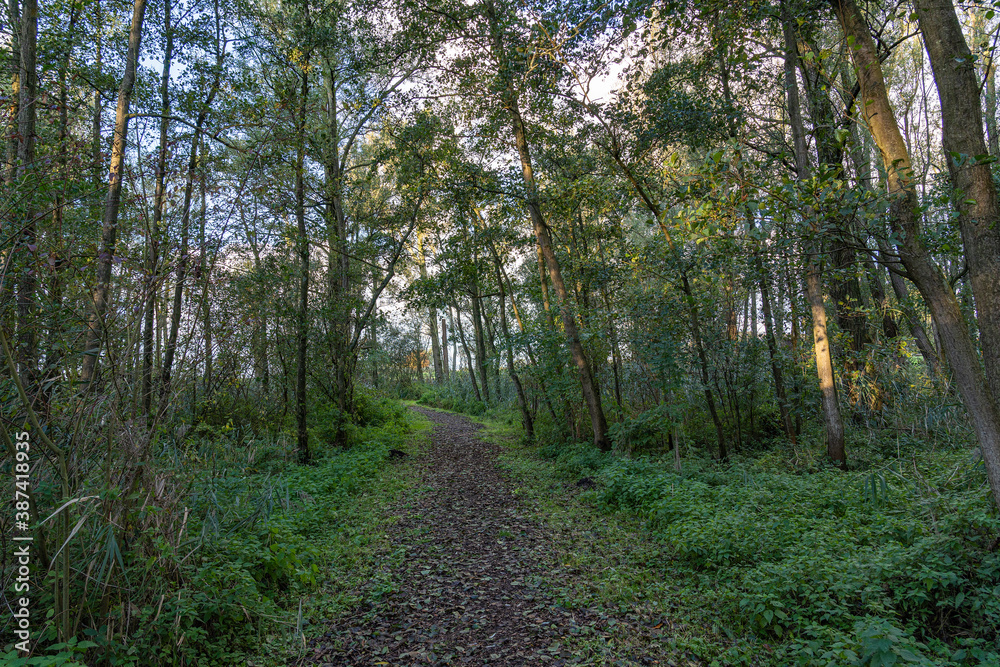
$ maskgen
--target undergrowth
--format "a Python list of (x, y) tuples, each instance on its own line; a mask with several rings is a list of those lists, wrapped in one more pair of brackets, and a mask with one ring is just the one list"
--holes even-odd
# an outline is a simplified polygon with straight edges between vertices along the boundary
[[(157, 525), (157, 514), (184, 514), (179, 531), (136, 531), (119, 538), (111, 565), (121, 567), (120, 577), (136, 592), (126, 603), (89, 611), (98, 622), (85, 623), (80, 638), (65, 645), (51, 645), (52, 638), (40, 637), (48, 651), (20, 660), (8, 645), (0, 657), (11, 664), (177, 666), (284, 665), (288, 655), (303, 650), (310, 625), (355, 603), (352, 595), (375, 572), (383, 539), (384, 508), (408, 483), (388, 462), (390, 449), (411, 448), (417, 421), (396, 402), (360, 396), (357, 419), (349, 425), (350, 448), (331, 447), (336, 432), (334, 408), (315, 406), (310, 428), (313, 464), (297, 464), (293, 437), (285, 427), (261, 434), (227, 420), (204, 418), (195, 426), (162, 433), (148, 471), (152, 494), (135, 520), (141, 526)], [(39, 599), (38, 608), (51, 607), (50, 601)]]
[(536, 500), (566, 492), (580, 478), (590, 478), (597, 486), (578, 495), (583, 504), (561, 515), (570, 522), (573, 511), (592, 516), (593, 526), (607, 521), (636, 522), (636, 533), (617, 535), (622, 550), (639, 549), (636, 540), (645, 535), (657, 546), (640, 560), (622, 553), (612, 576), (603, 550), (604, 565), (593, 569), (603, 601), (614, 604), (641, 603), (669, 610), (669, 616), (704, 626), (704, 638), (689, 630), (681, 643), (700, 657), (721, 664), (759, 664), (764, 658), (774, 665), (1000, 665), (1000, 552), (997, 548), (1000, 519), (990, 500), (982, 462), (970, 447), (937, 448), (926, 442), (909, 441), (886, 460), (887, 444), (857, 445), (852, 452), (857, 470), (845, 473), (824, 463), (817, 445), (794, 448), (776, 442), (755, 456), (738, 457), (725, 466), (685, 449), (680, 473), (670, 453), (630, 457), (598, 451), (591, 444), (563, 442), (522, 449), (512, 445), (514, 429), (494, 424), (493, 430), (507, 434), (509, 466), (518, 483), (535, 487)]

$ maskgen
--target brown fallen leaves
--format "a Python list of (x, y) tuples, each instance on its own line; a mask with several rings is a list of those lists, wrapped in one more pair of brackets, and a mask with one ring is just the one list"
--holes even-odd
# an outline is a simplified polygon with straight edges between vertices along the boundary
[(400, 518), (390, 537), (407, 553), (401, 568), (391, 574), (399, 589), (332, 622), (297, 664), (330, 666), (421, 665), (537, 665), (606, 664), (670, 664), (645, 655), (605, 662), (595, 655), (594, 646), (614, 642), (614, 633), (629, 623), (595, 610), (562, 608), (552, 590), (562, 577), (571, 576), (558, 564), (543, 528), (527, 518), (525, 509), (511, 493), (496, 465), (497, 447), (476, 437), (478, 426), (462, 416), (417, 408), (436, 424), (427, 451), (413, 461), (413, 471), (421, 476), (426, 490), (399, 510)]

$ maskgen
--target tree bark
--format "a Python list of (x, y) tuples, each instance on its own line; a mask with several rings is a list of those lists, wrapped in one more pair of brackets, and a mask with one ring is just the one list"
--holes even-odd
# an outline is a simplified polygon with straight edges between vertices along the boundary
[(895, 234), (899, 239), (897, 250), (908, 275), (920, 291), (930, 310), (942, 341), (942, 345), (980, 444), (994, 501), (1000, 506), (1000, 413), (981, 368), (972, 339), (955, 295), (920, 237), (917, 196), (908, 152), (889, 100), (879, 59), (869, 30), (854, 0), (830, 0), (846, 37), (853, 41), (851, 54), (861, 91), (860, 105), (882, 156), (887, 175), (887, 187), (890, 198), (890, 220)]
[(984, 137), (978, 80), (974, 62), (951, 0), (913, 0), (939, 94), (942, 119), (942, 144), (955, 194), (969, 280), (975, 301), (979, 340), (990, 390), (995, 402), (1000, 396), (1000, 223), (1000, 207), (989, 161), (983, 160), (988, 152)]
[(455, 311), (455, 321), (459, 334), (460, 343), (465, 355), (467, 363), (467, 367), (471, 382), (477, 401), (483, 401), (482, 396), (476, 379), (472, 357), (470, 350), (467, 344), (463, 326), (461, 320), (461, 313), (456, 303), (453, 307)]
[[(867, 369), (867, 347), (870, 338), (866, 310), (860, 282), (855, 270), (857, 258), (854, 248), (850, 217), (831, 211), (823, 211), (823, 217), (833, 223), (832, 233), (822, 233), (825, 238), (817, 241), (816, 251), (827, 250), (833, 262), (830, 290), (837, 322), (842, 333), (847, 340), (849, 349), (841, 351), (845, 373), (844, 380), (851, 404), (857, 406), (861, 404), (862, 381)], [(822, 60), (818, 58), (799, 58), (797, 52), (790, 50), (790, 54), (797, 64), (802, 73), (821, 172), (828, 178), (842, 178), (844, 169), (844, 144), (837, 137), (838, 119), (829, 95), (835, 88), (834, 83), (821, 66)], [(794, 28), (786, 15), (785, 25), (794, 40)], [(812, 43), (808, 47), (814, 54), (819, 51)], [(785, 42), (794, 50), (795, 41)]]
[(308, 67), (303, 67), (301, 74), (302, 80), (301, 84), (296, 136), (297, 148), (295, 168), (295, 211), (298, 235), (298, 251), (300, 267), (297, 333), (297, 347), (296, 413), (298, 458), (300, 463), (307, 463), (310, 459), (308, 440), (306, 389), (308, 333), (309, 250), (309, 243), (305, 221), (305, 192), (304, 185), (305, 131), (308, 96)]
[(491, 401), (488, 375), (485, 342), (485, 338), (483, 329), (481, 308), (479, 292), (479, 288), (476, 284), (475, 291), (471, 298), (471, 311), (474, 329), (474, 336), (476, 355), (477, 368), (482, 386), (483, 398), (487, 404)]
[(449, 361), (448, 344), (447, 325), (445, 317), (440, 317), (440, 346), (442, 354), (442, 368), (444, 380), (447, 381), (449, 374)]
[(38, 7), (37, 0), (24, 0), (22, 8), (19, 44), (20, 48), (18, 120), (17, 177), (26, 187), (19, 209), (21, 213), (17, 224), (20, 228), (18, 251), (26, 262), (17, 285), (17, 350), (19, 373), (23, 384), (30, 394), (34, 394), (38, 371), (36, 326), (37, 306), (36, 302), (38, 257), (35, 203), (38, 182), (29, 175), (36, 171), (35, 159), (37, 102), (39, 94), (36, 68)]
[[(582, 393), (589, 413), (593, 434), (593, 443), (603, 451), (610, 451), (611, 443), (607, 436), (607, 423), (601, 402), (601, 395), (596, 389), (590, 361), (583, 347), (570, 299), (558, 260), (552, 247), (549, 229), (541, 210), (525, 126), (522, 118), (517, 93), (509, 80), (501, 94), (504, 105), (509, 114), (525, 187), (525, 201), (532, 223), (537, 243), (540, 249), (558, 299), (566, 338), (571, 350), (573, 360), (579, 371)], [(495, 9), (492, 0), (487, 0), (485, 4), (486, 14), (490, 24), (493, 54), (509, 78), (507, 47), (502, 41)]]
[(20, 142), (18, 127), (20, 96), (20, 81), (21, 59), (20, 36), (21, 16), (19, 0), (8, 0), (8, 20), (11, 27), (11, 48), (10, 52), (11, 68), (11, 84), (9, 100), (9, 123), (5, 129), (8, 137), (5, 160), (2, 176), (5, 182), (12, 185), (16, 180), (18, 147)]
[[(96, 86), (93, 95), (93, 111), (91, 133), (91, 162), (92, 178), (95, 191), (100, 189), (102, 181), (103, 166), (102, 151), (102, 124), (103, 106), (101, 92)], [(98, 75), (102, 72), (103, 59), (102, 18), (100, 0), (95, 0), (94, 5), (95, 43), (95, 68)], [(95, 220), (100, 213), (96, 203), (93, 209)]]
[(827, 329), (826, 309), (821, 287), (819, 269), (813, 262), (807, 268), (806, 282), (807, 296), (810, 304), (813, 320), (813, 329), (814, 349), (819, 380), (826, 433), (827, 452), (831, 459), (846, 470), (846, 461), (843, 424), (840, 412)]
[(191, 205), (193, 197), (195, 176), (199, 168), (201, 142), (204, 125), (220, 86), (225, 52), (221, 44), (217, 44), (216, 65), (213, 83), (197, 118), (191, 143), (185, 186), (181, 225), (181, 242), (178, 257), (169, 331), (164, 353), (160, 392), (160, 412), (166, 409), (172, 380), (172, 373), (182, 312), (183, 293), (187, 276), (189, 253)]
[(148, 417), (151, 413), (153, 392), (152, 384), (154, 353), (154, 333), (156, 325), (154, 318), (158, 280), (159, 251), (161, 240), (164, 236), (162, 226), (166, 198), (165, 193), (165, 178), (168, 144), (170, 106), (169, 85), (173, 46), (173, 31), (171, 27), (171, 0), (164, 0), (164, 22), (165, 44), (162, 72), (160, 81), (161, 115), (159, 131), (159, 145), (156, 165), (153, 214), (149, 237), (148, 255), (146, 264), (147, 282), (144, 306), (143, 359), (141, 390), (142, 394), (142, 413)]
[(943, 374), (942, 361), (933, 342), (928, 335), (914, 310), (909, 302), (909, 297), (905, 279), (897, 273), (890, 271), (890, 280), (894, 293), (906, 320), (910, 331), (924, 360), (928, 370), (928, 375), (936, 381)]
[(758, 255), (756, 260), (761, 298), (761, 302), (764, 319), (765, 335), (776, 396), (783, 428), (791, 444), (796, 444), (797, 436), (791, 418), (790, 407), (785, 390), (783, 375), (774, 329), (771, 306), (770, 285), (761, 259)]
[[(429, 310), (429, 320), (432, 348), (432, 360), (434, 371), (435, 383), (441, 385), (444, 380), (444, 373), (442, 361), (440, 340), (437, 323), (437, 309), (430, 305)], [(423, 233), (418, 232), (417, 238), (418, 242), (418, 266), (421, 278), (425, 280), (428, 278), (428, 274), (426, 264), (426, 249), (424, 241), (425, 237)]]
[(104, 319), (107, 308), (116, 243), (118, 218), (121, 197), (122, 169), (124, 164), (130, 104), (135, 82), (138, 57), (141, 44), (142, 28), (146, 4), (145, 0), (135, 0), (125, 63), (125, 71), (120, 85), (116, 110), (116, 117), (109, 175), (109, 186), (104, 210), (97, 270), (97, 285), (93, 293), (93, 311), (89, 319), (87, 336), (81, 373), (81, 381), (89, 388), (94, 381), (104, 333)]
[(506, 318), (506, 294), (502, 272), (502, 266), (499, 255), (493, 243), (489, 240), (489, 248), (494, 261), (499, 289), (499, 313), (501, 329), (504, 340), (508, 373), (515, 388), (519, 407), (521, 412), (526, 442), (534, 442), (534, 430), (533, 421), (524, 390), (520, 378), (515, 369), (513, 353), (513, 346), (508, 324)]
[[(343, 413), (353, 413), (353, 374), (356, 361), (356, 351), (351, 348), (351, 322), (353, 312), (348, 294), (350, 287), (350, 260), (348, 250), (348, 226), (343, 204), (343, 172), (345, 164), (341, 157), (340, 141), (342, 128), (338, 113), (338, 98), (339, 82), (335, 63), (326, 60), (324, 70), (324, 83), (326, 98), (326, 122), (329, 139), (324, 151), (324, 165), (328, 254), (328, 285), (330, 296), (333, 360), (339, 408)], [(337, 439), (343, 442), (346, 437), (346, 432), (340, 432)]]
[[(826, 312), (820, 276), (818, 247), (807, 261), (806, 272), (806, 290), (813, 321), (814, 352), (821, 395), (828, 455), (846, 469), (846, 458), (844, 438), (844, 428), (836, 388), (833, 363), (828, 338)], [(807, 180), (810, 171), (795, 72), (798, 56), (795, 36), (790, 17), (786, 14), (782, 20), (785, 45), (785, 68), (786, 100), (793, 140), (797, 177), (800, 182)], [(803, 212), (806, 219), (815, 217), (815, 212), (808, 208)], [(831, 160), (836, 159), (823, 153), (821, 159)]]
[(214, 370), (213, 365), (214, 350), (213, 345), (213, 333), (211, 315), (211, 274), (214, 263), (208, 263), (209, 248), (206, 235), (207, 215), (207, 187), (206, 170), (202, 168), (200, 176), (200, 188), (201, 204), (200, 208), (199, 241), (200, 252), (199, 267), (202, 283), (201, 310), (204, 347), (204, 373), (203, 384), (206, 397), (212, 391)]

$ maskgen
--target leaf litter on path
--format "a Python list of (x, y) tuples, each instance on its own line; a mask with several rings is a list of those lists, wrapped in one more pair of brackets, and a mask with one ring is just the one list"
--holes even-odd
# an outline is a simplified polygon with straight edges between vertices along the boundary
[(397, 587), (384, 596), (369, 596), (369, 601), (327, 625), (325, 633), (312, 641), (305, 655), (294, 664), (339, 667), (422, 665), (669, 665), (677, 663), (663, 655), (655, 640), (649, 647), (653, 655), (608, 656), (619, 632), (659, 635), (648, 627), (630, 627), (635, 621), (598, 610), (564, 608), (554, 589), (573, 574), (561, 567), (544, 528), (528, 517), (528, 510), (515, 498), (497, 466), (498, 446), (481, 440), (475, 433), (480, 427), (463, 416), (414, 407), (435, 424), (428, 449), (413, 459), (412, 470), (421, 477), (424, 491), (397, 508), (399, 519), (389, 535), (397, 548), (406, 551), (401, 565), (390, 574)]

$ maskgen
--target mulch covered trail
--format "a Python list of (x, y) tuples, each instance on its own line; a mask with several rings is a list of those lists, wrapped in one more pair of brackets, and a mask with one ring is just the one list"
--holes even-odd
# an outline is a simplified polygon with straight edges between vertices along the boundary
[[(312, 644), (299, 664), (341, 666), (394, 665), (562, 665), (594, 662), (572, 649), (574, 636), (607, 641), (615, 621), (590, 610), (568, 610), (557, 605), (548, 587), (558, 566), (543, 528), (526, 517), (526, 510), (513, 495), (497, 467), (498, 447), (476, 438), (477, 425), (462, 416), (416, 408), (435, 423), (429, 448), (412, 463), (427, 489), (399, 511), (401, 518), (391, 529), (390, 538), (407, 552), (401, 569), (393, 574), (399, 590), (338, 620)], [(628, 662), (632, 664), (653, 664), (645, 659)]]

